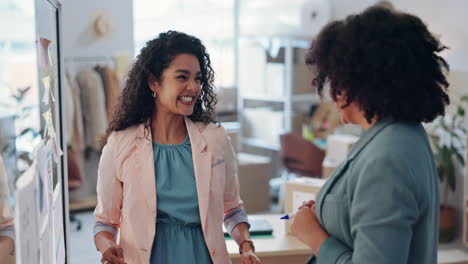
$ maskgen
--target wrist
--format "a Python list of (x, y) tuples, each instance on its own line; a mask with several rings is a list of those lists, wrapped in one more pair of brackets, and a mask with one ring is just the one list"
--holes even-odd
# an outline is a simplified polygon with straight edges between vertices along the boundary
[(309, 243), (309, 246), (312, 250), (315, 256), (316, 254), (316, 257), (319, 253), (321, 245), (331, 236), (326, 233), (323, 233), (316, 237), (313, 242)]
[[(6, 237), (2, 236), (0, 238), (0, 251), (5, 251), (5, 253), (10, 254), (14, 253), (13, 252), (14, 246), (14, 240), (9, 237), (5, 236)], [(2, 255), (0, 252), (0, 256)]]
[(100, 232), (95, 235), (95, 241), (96, 247), (99, 252), (103, 253), (109, 249), (110, 248), (117, 245), (116, 241), (115, 241), (114, 237), (111, 233), (104, 231)]
[(117, 245), (114, 241), (109, 241), (105, 246), (103, 252), (107, 251), (108, 249), (113, 247)]
[(239, 245), (239, 253), (242, 254), (247, 252), (251, 252), (255, 253), (255, 247), (252, 240), (250, 239), (244, 239)]
[(102, 242), (100, 247), (99, 250), (102, 253), (106, 252), (108, 249), (113, 247), (117, 245), (116, 242), (115, 242), (111, 240), (106, 240)]

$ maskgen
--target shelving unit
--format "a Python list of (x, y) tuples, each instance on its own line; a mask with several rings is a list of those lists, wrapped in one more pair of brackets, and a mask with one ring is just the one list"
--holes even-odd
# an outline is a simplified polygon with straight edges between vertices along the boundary
[[(299, 106), (308, 106), (320, 103), (320, 97), (313, 92), (311, 85), (312, 72), (306, 66), (304, 61), (306, 52), (312, 40), (286, 36), (280, 36), (268, 38), (249, 36), (239, 38), (238, 52), (239, 56), (239, 95), (238, 106), (241, 110), (238, 118), (242, 128), (240, 132), (241, 145), (245, 145), (275, 151), (279, 151), (279, 134), (293, 131), (294, 116), (299, 112), (294, 110)], [(263, 137), (256, 131), (252, 137), (252, 130), (266, 130)], [(279, 122), (278, 127), (273, 127), (271, 122)], [(271, 115), (266, 115), (267, 108), (271, 109)], [(255, 109), (259, 110), (259, 116), (255, 116)], [(304, 109), (298, 113), (304, 113), (309, 110)], [(251, 132), (247, 129), (250, 121)]]

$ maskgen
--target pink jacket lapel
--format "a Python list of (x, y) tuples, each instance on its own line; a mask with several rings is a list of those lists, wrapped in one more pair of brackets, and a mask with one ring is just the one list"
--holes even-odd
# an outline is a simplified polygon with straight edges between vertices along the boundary
[(188, 132), (192, 147), (192, 151), (194, 170), (196, 181), (199, 204), (200, 216), (203, 229), (206, 230), (206, 222), (208, 214), (208, 209), (210, 189), (211, 175), (211, 166), (212, 154), (206, 150), (206, 143), (203, 138), (201, 134), (202, 127), (197, 125), (192, 121), (187, 118), (185, 119)]
[(136, 145), (138, 149), (136, 152), (135, 165), (135, 169), (134, 171), (138, 179), (143, 193), (146, 199), (145, 200), (152, 215), (155, 221), (156, 217), (156, 183), (155, 178), (154, 157), (152, 145), (152, 136), (150, 131), (145, 134), (145, 125), (143, 124), (139, 126), (139, 127), (136, 139)]

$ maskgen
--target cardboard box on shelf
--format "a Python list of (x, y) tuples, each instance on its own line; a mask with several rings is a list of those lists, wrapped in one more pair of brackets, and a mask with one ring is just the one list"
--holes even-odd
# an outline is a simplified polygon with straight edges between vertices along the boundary
[[(314, 178), (306, 177), (299, 177), (285, 182), (285, 204), (284, 208), (285, 214), (295, 213), (300, 206), (301, 206), (304, 201), (315, 200), (321, 188), (326, 181), (325, 179)], [(285, 223), (287, 232), (290, 233), (291, 220), (286, 220)]]
[(238, 163), (238, 174), (240, 189), (240, 196), (244, 203), (244, 207), (247, 213), (251, 213), (266, 212), (270, 210), (269, 181), (271, 177), (272, 161), (270, 157), (263, 156), (245, 153), (240, 153), (237, 155)]
[(218, 88), (216, 92), (218, 101), (216, 105), (216, 112), (236, 112), (237, 110), (237, 97), (238, 89), (236, 88)]
[(293, 70), (293, 82), (294, 82), (292, 90), (294, 95), (295, 94), (307, 94), (315, 92), (312, 86), (312, 79), (314, 75), (313, 70), (309, 69), (307, 65), (303, 64), (295, 64)]
[(327, 137), (327, 144), (326, 155), (322, 163), (322, 178), (326, 179), (326, 178), (330, 177), (333, 172), (345, 159), (355, 142), (359, 141), (359, 137), (351, 135), (341, 134), (335, 134)]
[(334, 163), (338, 163), (345, 160), (347, 155), (351, 149), (354, 143), (358, 141), (360, 138), (352, 135), (334, 134), (327, 137), (327, 142), (326, 157), (329, 161)]
[(280, 98), (285, 95), (283, 94), (285, 82), (284, 78), (285, 78), (285, 63), (267, 63), (265, 70), (265, 85), (266, 95), (277, 98)]
[(331, 160), (327, 160), (327, 158), (325, 158), (322, 163), (322, 178), (325, 179), (329, 178), (334, 171), (339, 165), (340, 163), (329, 161)]
[(249, 138), (260, 139), (266, 144), (273, 146), (279, 146), (279, 136), (283, 130), (284, 113), (280, 111), (274, 111), (270, 108), (266, 107), (260, 107), (256, 108), (248, 108), (244, 109), (243, 114), (244, 121), (243, 124), (243, 133), (244, 137)]

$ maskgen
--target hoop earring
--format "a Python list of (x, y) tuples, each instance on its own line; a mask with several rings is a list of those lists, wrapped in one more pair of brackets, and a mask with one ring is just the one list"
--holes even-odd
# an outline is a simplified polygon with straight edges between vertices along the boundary
[(157, 97), (156, 96), (156, 92), (153, 92), (152, 95), (153, 98)]

